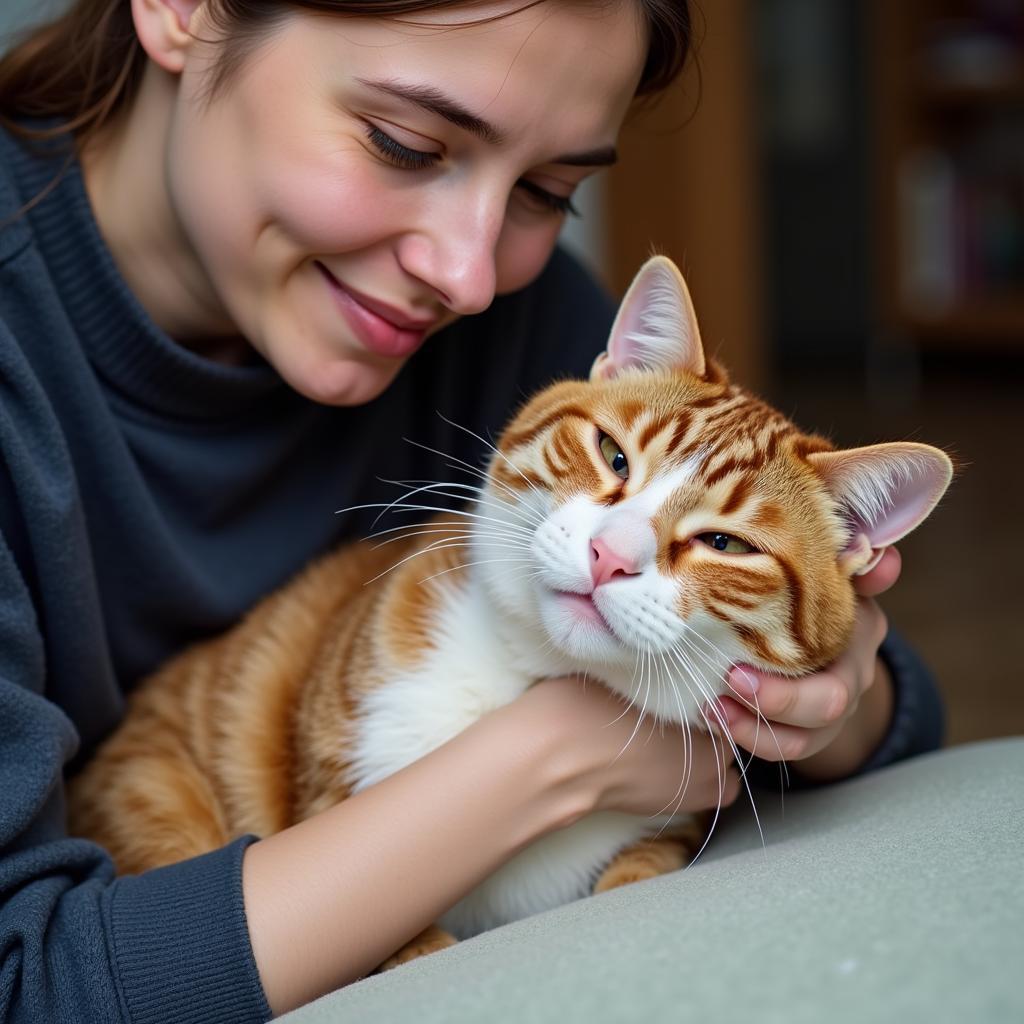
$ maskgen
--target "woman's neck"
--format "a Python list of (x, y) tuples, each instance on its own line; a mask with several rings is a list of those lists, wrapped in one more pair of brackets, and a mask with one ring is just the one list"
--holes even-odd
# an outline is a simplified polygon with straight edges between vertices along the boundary
[(150, 64), (131, 108), (87, 145), (81, 155), (84, 182), (99, 229), (126, 283), (154, 322), (171, 337), (208, 358), (232, 364), (248, 361), (252, 355), (218, 298), (175, 213), (167, 182), (165, 156), (175, 96), (174, 78)]

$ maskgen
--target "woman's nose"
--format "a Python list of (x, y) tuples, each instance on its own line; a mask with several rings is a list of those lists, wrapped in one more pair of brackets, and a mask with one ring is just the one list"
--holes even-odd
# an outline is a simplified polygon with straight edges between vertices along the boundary
[(436, 292), (446, 307), (463, 316), (483, 311), (492, 303), (496, 289), (496, 252), (504, 218), (505, 202), (492, 201), (450, 203), (433, 213), (430, 219), (418, 228), (405, 234), (399, 242), (398, 259), (403, 269), (426, 284)]

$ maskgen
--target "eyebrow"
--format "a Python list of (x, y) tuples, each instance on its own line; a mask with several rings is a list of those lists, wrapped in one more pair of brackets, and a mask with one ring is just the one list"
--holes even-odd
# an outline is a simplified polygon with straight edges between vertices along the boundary
[[(432, 86), (409, 84), (392, 80), (377, 80), (358, 78), (358, 82), (365, 86), (410, 102), (475, 135), (490, 145), (501, 145), (505, 140), (505, 135), (488, 121), (466, 109), (463, 105)], [(565, 154), (547, 162), (572, 166), (609, 166), (617, 162), (618, 156), (615, 147), (607, 146), (584, 152)]]

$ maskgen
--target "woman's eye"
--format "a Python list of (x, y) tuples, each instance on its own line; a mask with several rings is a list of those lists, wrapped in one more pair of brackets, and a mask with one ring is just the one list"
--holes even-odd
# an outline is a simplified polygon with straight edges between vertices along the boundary
[(562, 215), (580, 216), (579, 212), (572, 202), (571, 198), (566, 196), (560, 196), (545, 189), (526, 179), (520, 179), (516, 184), (517, 188), (523, 190), (531, 199), (536, 201), (544, 210)]
[(442, 154), (435, 152), (429, 152), (412, 149), (403, 145), (375, 125), (367, 123), (366, 130), (368, 140), (387, 161), (399, 168), (411, 170), (422, 170), (433, 166), (441, 160)]
[(744, 554), (753, 553), (757, 550), (753, 546), (738, 538), (728, 534), (716, 532), (711, 532), (699, 535), (697, 539), (718, 551), (730, 554)]
[[(409, 170), (423, 170), (434, 166), (442, 160), (442, 154), (437, 152), (416, 150), (402, 144), (372, 123), (367, 123), (366, 128), (367, 138), (373, 146), (388, 162), (397, 167)], [(526, 193), (543, 211), (563, 215), (580, 216), (570, 197), (557, 195), (525, 179), (520, 179), (515, 186)]]
[(605, 460), (614, 473), (624, 480), (628, 479), (629, 471), (627, 459), (618, 444), (607, 434), (599, 432), (599, 448)]

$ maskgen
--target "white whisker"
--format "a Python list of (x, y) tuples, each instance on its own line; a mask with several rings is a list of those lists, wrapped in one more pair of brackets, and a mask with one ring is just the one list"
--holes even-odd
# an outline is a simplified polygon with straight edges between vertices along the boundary
[(524, 480), (532, 491), (537, 494), (543, 496), (542, 494), (523, 472), (512, 463), (510, 459), (493, 444), (474, 432), (465, 427), (450, 420), (442, 414), (438, 413), (441, 419), (449, 425), (461, 430), (480, 441), (489, 448), (499, 457), (515, 472)]
[(455, 565), (442, 571), (427, 577), (419, 581), (420, 585), (452, 572), (473, 567), (479, 565), (502, 563), (520, 563), (529, 562), (529, 559), (498, 558), (500, 559), (487, 559)]

